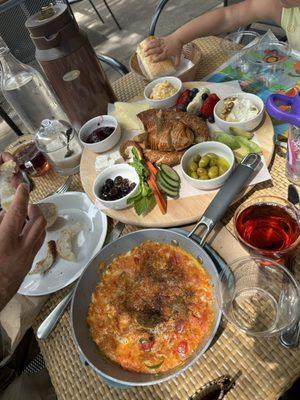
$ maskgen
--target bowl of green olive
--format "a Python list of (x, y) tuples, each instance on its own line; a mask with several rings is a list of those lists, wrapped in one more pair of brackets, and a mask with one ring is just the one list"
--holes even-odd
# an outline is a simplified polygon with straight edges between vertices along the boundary
[(231, 149), (226, 145), (222, 143), (211, 141), (207, 142), (204, 142), (194, 145), (185, 152), (181, 160), (182, 173), (185, 179), (195, 188), (205, 190), (213, 190), (221, 187), (226, 180), (230, 175), (234, 167), (234, 155)]

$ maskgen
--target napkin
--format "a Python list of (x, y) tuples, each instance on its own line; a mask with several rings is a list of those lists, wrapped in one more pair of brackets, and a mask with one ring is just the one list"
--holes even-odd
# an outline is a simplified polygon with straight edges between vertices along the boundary
[(0, 313), (0, 367), (4, 366), (9, 360), (18, 345), (26, 332), (32, 325), (36, 317), (47, 300), (49, 296), (30, 297), (16, 294)]

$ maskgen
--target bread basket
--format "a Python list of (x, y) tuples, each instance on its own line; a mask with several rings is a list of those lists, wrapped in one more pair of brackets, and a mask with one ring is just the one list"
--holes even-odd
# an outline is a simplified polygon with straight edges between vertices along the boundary
[[(183, 51), (182, 53), (185, 58), (191, 61), (194, 65), (190, 68), (178, 76), (178, 77), (182, 82), (191, 81), (195, 80), (198, 67), (201, 60), (202, 56), (201, 52), (198, 46), (194, 42), (190, 42), (183, 47)], [(129, 62), (130, 70), (138, 75), (147, 81), (151, 81), (148, 77), (143, 74), (140, 68), (137, 57), (136, 51), (131, 57)]]

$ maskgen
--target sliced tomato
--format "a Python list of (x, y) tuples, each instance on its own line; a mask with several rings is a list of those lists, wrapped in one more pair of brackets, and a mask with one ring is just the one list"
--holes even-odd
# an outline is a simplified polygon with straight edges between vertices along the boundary
[(154, 345), (154, 339), (140, 339), (140, 342), (139, 340), (141, 350), (146, 352), (151, 350)]
[(185, 322), (184, 321), (183, 319), (180, 319), (176, 321), (175, 324), (175, 330), (177, 333), (181, 333), (183, 331)]
[(186, 341), (182, 340), (184, 341), (179, 342), (178, 346), (177, 347), (177, 352), (178, 352), (180, 356), (185, 357), (187, 353), (188, 349), (188, 345)]

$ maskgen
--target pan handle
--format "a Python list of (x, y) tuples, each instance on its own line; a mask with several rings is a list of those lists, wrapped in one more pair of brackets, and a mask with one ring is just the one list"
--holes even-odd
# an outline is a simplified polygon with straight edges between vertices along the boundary
[(201, 240), (200, 245), (203, 246), (208, 235), (216, 224), (223, 216), (232, 202), (252, 176), (257, 168), (261, 163), (261, 156), (255, 153), (251, 153), (244, 157), (244, 158), (219, 191), (202, 216), (200, 220), (189, 234), (188, 237), (192, 236), (201, 225), (205, 227)]

